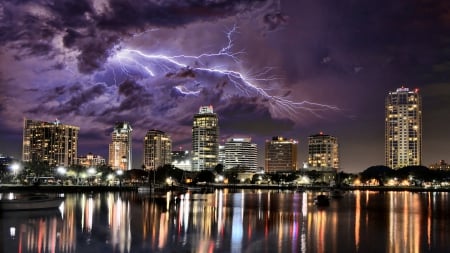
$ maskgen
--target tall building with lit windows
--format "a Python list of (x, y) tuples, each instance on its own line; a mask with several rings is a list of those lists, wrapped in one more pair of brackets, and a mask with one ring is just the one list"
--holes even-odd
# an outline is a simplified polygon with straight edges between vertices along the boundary
[(339, 167), (339, 150), (338, 141), (336, 137), (330, 135), (324, 134), (321, 132), (318, 134), (312, 135), (308, 137), (308, 167), (316, 169), (332, 169), (337, 170)]
[(385, 105), (385, 165), (394, 169), (398, 169), (406, 166), (421, 165), (422, 159), (422, 104), (420, 95), (418, 89), (411, 91), (408, 88), (402, 87), (393, 92), (389, 92), (386, 98)]
[(164, 132), (159, 130), (151, 129), (153, 130), (149, 130), (144, 138), (144, 165), (146, 170), (154, 170), (167, 164), (171, 164), (172, 150), (172, 142), (170, 136)]
[(219, 134), (218, 117), (216, 113), (214, 113), (212, 106), (203, 106), (199, 108), (199, 113), (195, 114), (194, 117), (192, 131), (192, 170), (197, 171), (214, 168), (218, 164), (219, 148)]
[(257, 166), (257, 144), (251, 142), (251, 138), (229, 138), (225, 144), (225, 159), (224, 168), (229, 169), (233, 168), (240, 167), (247, 170), (256, 172)]
[(24, 162), (37, 161), (45, 161), (51, 166), (69, 166), (76, 163), (77, 157), (77, 151), (79, 127), (61, 124), (61, 122), (57, 120), (53, 122), (35, 121), (37, 120), (24, 119), (23, 136), (23, 148), (22, 159)]
[(265, 146), (265, 171), (269, 173), (274, 172), (283, 172), (296, 171), (298, 167), (297, 162), (297, 153), (298, 141), (291, 139), (286, 139), (283, 137), (278, 136), (274, 137), (270, 141), (266, 141)]
[(132, 130), (131, 125), (127, 122), (116, 122), (112, 134), (112, 141), (109, 145), (109, 159), (108, 157), (109, 165), (115, 170), (132, 170)]

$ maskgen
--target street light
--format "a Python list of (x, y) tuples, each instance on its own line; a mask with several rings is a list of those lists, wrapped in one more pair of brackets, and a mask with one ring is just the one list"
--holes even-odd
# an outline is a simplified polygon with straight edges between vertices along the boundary
[(94, 177), (95, 173), (96, 173), (96, 169), (92, 167), (88, 169), (87, 172), (90, 177)]
[(122, 180), (123, 170), (120, 169), (116, 171), (117, 174), (119, 178), (119, 187), (123, 186), (122, 185)]
[(10, 167), (11, 171), (12, 169), (13, 175), (13, 181), (15, 181), (17, 176), (18, 171), (20, 170), (20, 165), (17, 163), (13, 163)]
[(61, 166), (57, 167), (56, 171), (59, 176), (60, 174), (60, 178), (61, 177), (63, 181), (62, 180), (62, 184), (64, 184), (64, 178), (67, 172), (67, 169), (65, 168), (66, 167)]

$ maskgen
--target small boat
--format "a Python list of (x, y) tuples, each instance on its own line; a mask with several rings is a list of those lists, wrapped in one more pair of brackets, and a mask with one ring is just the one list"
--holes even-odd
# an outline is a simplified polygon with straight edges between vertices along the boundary
[(318, 206), (329, 206), (330, 203), (329, 200), (328, 196), (327, 196), (323, 194), (319, 194), (321, 195), (317, 195), (314, 200), (314, 204)]
[(24, 195), (19, 198), (11, 199), (0, 199), (0, 211), (9, 211), (30, 210), (48, 209), (57, 208), (60, 206), (64, 199), (63, 197), (51, 197), (47, 195), (43, 194), (32, 194), (28, 195)]

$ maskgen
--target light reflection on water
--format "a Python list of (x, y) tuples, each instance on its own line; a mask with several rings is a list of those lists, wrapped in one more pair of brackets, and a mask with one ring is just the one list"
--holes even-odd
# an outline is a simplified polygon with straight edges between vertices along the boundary
[(188, 193), (177, 195), (170, 192), (156, 197), (134, 193), (67, 194), (61, 209), (29, 212), (2, 212), (0, 219), (1, 229), (0, 246), (1, 252), (121, 252), (259, 252), (429, 252), (446, 252), (450, 231), (449, 224), (449, 193), (428, 193), (355, 191), (346, 193), (342, 199), (332, 199), (329, 207), (319, 208), (313, 205), (314, 192), (301, 192), (253, 190), (217, 190), (207, 194)]

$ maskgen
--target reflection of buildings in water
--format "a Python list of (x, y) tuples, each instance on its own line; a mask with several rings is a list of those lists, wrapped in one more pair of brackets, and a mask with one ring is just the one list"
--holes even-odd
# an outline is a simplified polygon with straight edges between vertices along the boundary
[(72, 197), (66, 197), (64, 203), (62, 211), (62, 215), (63, 219), (59, 241), (59, 248), (61, 252), (75, 252), (76, 248), (76, 240), (77, 236), (76, 223), (76, 204), (77, 200), (74, 196)]
[(108, 206), (110, 221), (109, 225), (110, 231), (110, 238), (114, 253), (115, 252), (130, 252), (131, 242), (130, 217), (130, 207), (128, 201), (123, 201), (119, 195), (115, 200), (111, 206)]
[(9, 252), (56, 252), (59, 247), (59, 241), (61, 232), (61, 215), (58, 210), (37, 211), (19, 211), (4, 213), (2, 213), (2, 231), (8, 230), (10, 235), (2, 235), (3, 239), (1, 247), (4, 249), (8, 249)]

